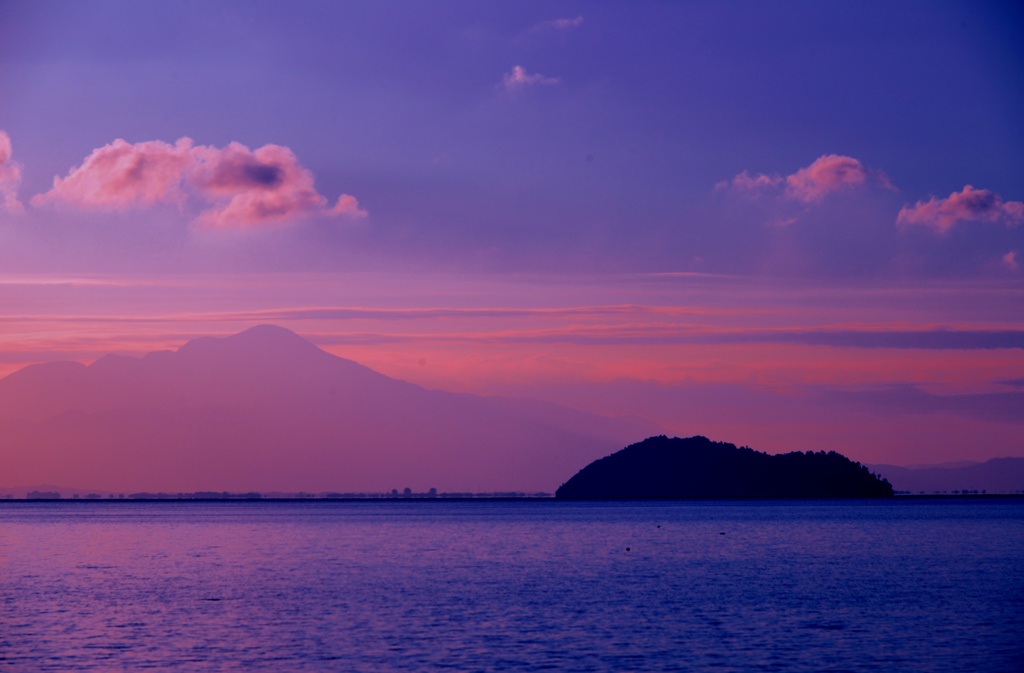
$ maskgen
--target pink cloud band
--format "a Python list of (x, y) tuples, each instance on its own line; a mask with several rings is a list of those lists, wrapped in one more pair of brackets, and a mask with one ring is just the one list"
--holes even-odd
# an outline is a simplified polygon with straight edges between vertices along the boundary
[(131, 144), (119, 139), (94, 151), (64, 178), (55, 177), (52, 190), (32, 198), (33, 205), (56, 203), (78, 207), (120, 210), (148, 207), (162, 203), (183, 206), (191, 195), (209, 206), (198, 218), (199, 222), (217, 226), (249, 226), (278, 222), (309, 215), (341, 215), (362, 217), (366, 215), (353, 196), (342, 195), (334, 207), (329, 209), (327, 199), (315, 190), (313, 174), (302, 166), (289, 148), (276, 145), (266, 145), (254, 151), (235, 141), (223, 149), (207, 146), (193, 146), (190, 138), (181, 138), (173, 146), (160, 140)]
[(985, 189), (976, 189), (967, 184), (961, 192), (955, 192), (945, 199), (930, 198), (927, 202), (919, 201), (913, 206), (905, 206), (900, 210), (896, 225), (903, 229), (913, 225), (920, 225), (929, 227), (943, 235), (960, 222), (974, 221), (1005, 222), (1009, 227), (1024, 224), (1024, 203), (1011, 201), (1005, 203), (999, 195)]

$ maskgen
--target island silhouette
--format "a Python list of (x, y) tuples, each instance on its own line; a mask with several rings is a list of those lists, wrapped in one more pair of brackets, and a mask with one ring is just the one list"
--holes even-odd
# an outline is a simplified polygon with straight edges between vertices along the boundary
[(834, 451), (772, 455), (698, 436), (682, 439), (663, 436), (649, 438), (589, 464), (577, 473), (556, 491), (556, 499), (661, 499), (684, 498), (889, 497), (894, 495), (891, 485), (873, 474), (865, 467)]

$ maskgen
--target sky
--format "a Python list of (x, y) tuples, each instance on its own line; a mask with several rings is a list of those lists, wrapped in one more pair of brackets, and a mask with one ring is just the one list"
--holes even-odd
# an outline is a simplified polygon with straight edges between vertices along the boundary
[(698, 434), (767, 451), (835, 449), (866, 463), (915, 464), (1024, 454), (1024, 9), (1016, 3), (523, 2), (519, 3), (0, 2), (0, 377), (32, 363), (62, 358), (90, 362), (109, 352), (133, 356), (270, 322), (292, 329), (330, 352), (427, 388), (539, 398), (606, 415), (639, 414), (682, 436)]

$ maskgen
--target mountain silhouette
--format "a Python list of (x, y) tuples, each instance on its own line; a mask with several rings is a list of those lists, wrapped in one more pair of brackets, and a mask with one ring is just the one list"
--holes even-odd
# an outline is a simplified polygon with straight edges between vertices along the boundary
[(0, 459), (4, 484), (71, 483), (111, 491), (267, 491), (376, 491), (407, 487), (420, 491), (550, 491), (579, 465), (661, 428), (636, 417), (608, 418), (534, 400), (451, 393), (427, 389), (383, 375), (350, 360), (331, 355), (287, 329), (265, 324), (225, 338), (200, 337), (176, 350), (151, 353), (141, 358), (108, 355), (87, 366), (72, 361), (31, 365), (0, 380)]
[(589, 464), (558, 489), (557, 498), (620, 498), (624, 499), (824, 497), (864, 497), (893, 496), (893, 490), (889, 484), (873, 475), (864, 467), (835, 452), (767, 454), (698, 436), (682, 439), (660, 436), (649, 438)]

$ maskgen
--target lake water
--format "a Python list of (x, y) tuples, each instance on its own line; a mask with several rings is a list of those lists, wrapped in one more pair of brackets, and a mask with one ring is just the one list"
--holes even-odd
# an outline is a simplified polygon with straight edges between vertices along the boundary
[(1024, 500), (979, 498), (950, 500), (589, 503), (544, 501), (54, 502), (0, 502), (0, 670), (365, 671), (446, 669), (457, 671), (1023, 671), (1024, 667)]

